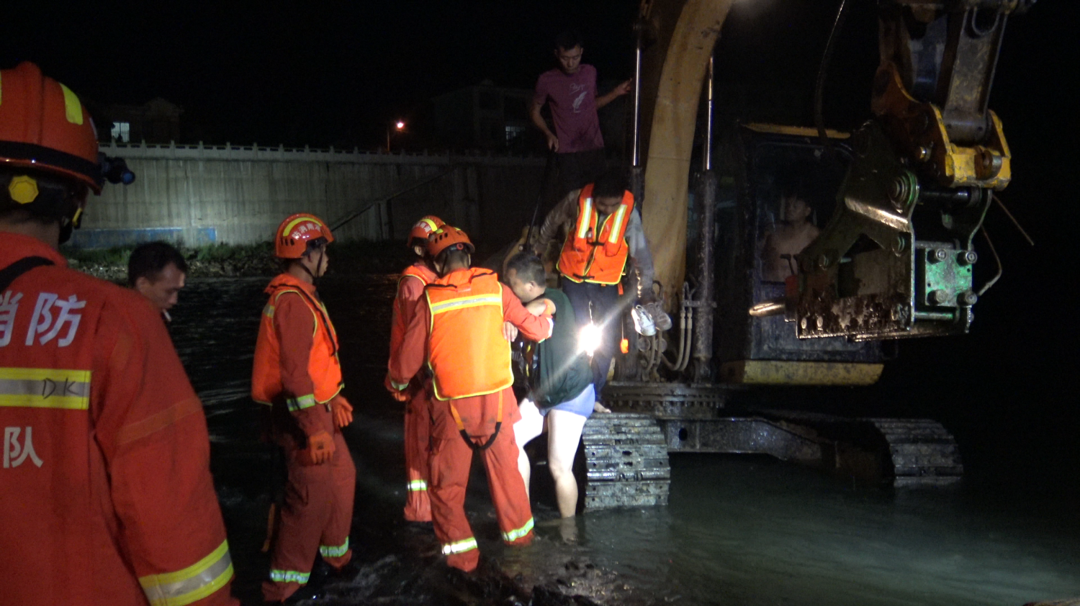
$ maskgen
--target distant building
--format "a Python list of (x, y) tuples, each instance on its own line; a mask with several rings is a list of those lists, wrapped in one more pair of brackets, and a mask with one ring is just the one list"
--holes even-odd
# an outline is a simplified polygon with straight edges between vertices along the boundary
[(143, 105), (122, 105), (116, 104), (105, 106), (102, 110), (102, 115), (98, 122), (100, 140), (127, 143), (131, 142), (166, 143), (173, 141), (181, 141), (181, 130), (180, 117), (184, 110), (180, 106), (161, 98), (156, 98)]
[(514, 150), (525, 151), (524, 144), (531, 127), (528, 117), (528, 103), (532, 93), (530, 90), (498, 87), (488, 79), (480, 84), (463, 88), (432, 98), (433, 121), (439, 142), (446, 147), (462, 149)]

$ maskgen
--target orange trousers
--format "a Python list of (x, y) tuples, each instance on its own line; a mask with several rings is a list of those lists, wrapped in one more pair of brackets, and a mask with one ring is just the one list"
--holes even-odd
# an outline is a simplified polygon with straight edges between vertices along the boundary
[[(449, 566), (468, 572), (476, 568), (479, 561), (479, 549), (463, 508), (474, 451), (456, 431), (435, 431), (430, 462), (431, 468), (430, 500), (435, 533), (441, 544)], [(531, 542), (533, 535), (533, 520), (530, 504), (518, 466), (518, 448), (514, 440), (513, 423), (520, 415), (516, 413), (513, 418), (504, 419), (502, 428), (493, 444), (485, 450), (479, 451), (486, 469), (488, 483), (503, 541), (512, 545), (525, 545)], [(431, 404), (437, 426), (445, 426), (446, 417), (450, 416), (448, 402), (433, 400)], [(471, 434), (475, 442), (486, 443), (490, 435)]]
[(404, 437), (405, 459), (407, 474), (407, 496), (404, 512), (405, 519), (412, 522), (432, 522), (431, 506), (429, 497), (430, 455), (431, 429), (432, 423), (428, 392), (422, 387), (414, 386), (412, 396), (405, 409), (405, 430)]
[(266, 601), (279, 601), (287, 598), (308, 581), (317, 552), (332, 566), (339, 568), (347, 564), (351, 556), (349, 540), (355, 492), (355, 468), (341, 430), (335, 429), (334, 434), (335, 453), (330, 461), (319, 465), (302, 465), (298, 457), (302, 450), (294, 439), (287, 437), (281, 441), (284, 449), (288, 476), (285, 492), (285, 502), (278, 515), (271, 558), (270, 580), (264, 582), (262, 588)]

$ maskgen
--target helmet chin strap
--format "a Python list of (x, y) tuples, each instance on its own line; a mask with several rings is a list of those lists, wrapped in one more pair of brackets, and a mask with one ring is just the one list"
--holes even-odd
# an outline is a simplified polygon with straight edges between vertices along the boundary
[[(312, 284), (316, 286), (318, 285), (319, 276), (315, 275), (305, 264), (301, 263), (300, 265), (303, 270), (308, 273), (312, 280)], [(319, 256), (315, 265), (316, 270), (320, 269), (325, 252), (325, 247), (319, 247)], [(309, 256), (311, 254), (306, 252), (305, 256)]]

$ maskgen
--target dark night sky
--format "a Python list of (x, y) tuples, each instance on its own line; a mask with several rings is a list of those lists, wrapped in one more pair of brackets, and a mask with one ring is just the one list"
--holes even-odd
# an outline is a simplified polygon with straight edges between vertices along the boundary
[[(186, 108), (185, 119), (203, 124), (220, 141), (377, 147), (387, 120), (408, 116), (433, 96), (488, 79), (500, 85), (530, 88), (538, 74), (551, 66), (550, 41), (559, 30), (574, 26), (586, 35), (586, 60), (597, 66), (602, 80), (619, 80), (632, 74), (632, 24), (638, 4), (635, 0), (548, 0), (543, 2), (406, 0), (391, 2), (234, 2), (59, 2), (6, 1), (0, 31), (0, 65), (11, 66), (23, 59), (33, 60), (85, 98), (100, 103), (143, 103), (159, 95)], [(739, 0), (723, 31), (717, 72), (722, 80), (810, 90), (836, 3), (824, 0)], [(1065, 97), (1048, 89), (1048, 81), (1064, 74), (1051, 71), (1076, 59), (1075, 43), (1063, 26), (1080, 16), (1075, 2), (1043, 0), (1032, 13), (1011, 21), (993, 102), (1008, 123), (1014, 106), (1026, 116), (1053, 105), (1062, 110)], [(850, 0), (848, 17), (830, 73), (825, 107), (831, 124), (848, 127), (867, 115), (869, 81), (877, 62), (874, 0)]]
[[(551, 66), (550, 39), (563, 27), (576, 27), (586, 35), (586, 60), (597, 66), (602, 80), (618, 80), (632, 74), (631, 24), (638, 4), (635, 0), (548, 0), (543, 2), (402, 0), (394, 2), (159, 2), (138, 4), (109, 1), (67, 4), (5, 0), (0, 28), (0, 67), (28, 58), (86, 98), (102, 103), (143, 103), (158, 95), (184, 106), (187, 117), (205, 123), (223, 142), (378, 147), (387, 120), (412, 113), (430, 97), (489, 78), (502, 86), (531, 87), (538, 73)], [(875, 397), (886, 398), (918, 383), (932, 394), (910, 404), (914, 412), (941, 418), (961, 436), (1015, 426), (1018, 449), (1038, 448), (1039, 456), (1080, 467), (1074, 435), (1080, 421), (1073, 379), (1080, 367), (1073, 278), (1080, 213), (1074, 163), (1077, 138), (1078, 44), (1074, 29), (1080, 21), (1080, 1), (1042, 0), (1027, 14), (1010, 19), (990, 105), (1002, 117), (1013, 154), (1013, 182), (1002, 196), (1038, 243), (1030, 249), (998, 209), (991, 209), (986, 223), (1005, 262), (1005, 276), (976, 307), (977, 320), (969, 337), (902, 344), (900, 361), (889, 366)], [(836, 3), (828, 0), (740, 0), (723, 32), (718, 59), (720, 79), (762, 86), (811, 87)], [(851, 8), (826, 89), (826, 115), (831, 126), (850, 127), (868, 115), (870, 78), (878, 60), (873, 0), (849, 0)], [(981, 265), (991, 263), (988, 251), (980, 247)]]
[[(549, 41), (564, 27), (578, 27), (590, 41), (588, 59), (602, 68), (602, 77), (629, 77), (631, 63), (629, 25), (637, 9), (633, 2), (565, 2), (526, 3), (483, 0), (452, 2), (405, 0), (394, 2), (287, 2), (275, 0), (258, 3), (224, 1), (215, 3), (80, 3), (79, 8), (48, 8), (50, 3), (24, 3), (0, 27), (0, 64), (9, 65), (30, 58), (81, 95), (102, 102), (142, 103), (158, 95), (179, 104), (195, 117), (231, 141), (323, 145), (330, 143), (376, 147), (385, 122), (397, 116), (407, 116), (430, 97), (489, 79), (501, 85), (531, 87), (540, 71), (550, 67)], [(29, 22), (49, 25), (30, 29), (16, 24)]]

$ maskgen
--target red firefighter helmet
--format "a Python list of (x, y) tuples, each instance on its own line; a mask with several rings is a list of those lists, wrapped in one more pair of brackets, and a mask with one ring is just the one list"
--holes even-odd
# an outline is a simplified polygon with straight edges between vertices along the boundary
[(275, 256), (286, 259), (300, 259), (309, 248), (333, 242), (334, 238), (326, 223), (314, 215), (305, 213), (299, 213), (290, 216), (283, 221), (277, 230), (275, 242)]
[(427, 241), (431, 234), (445, 225), (445, 222), (433, 215), (429, 215), (422, 218), (412, 227), (407, 241), (411, 248), (413, 242), (418, 239), (423, 241)]
[(474, 252), (475, 248), (465, 232), (456, 227), (445, 225), (435, 232), (428, 240), (427, 251), (430, 257), (435, 258), (444, 251), (455, 246), (458, 250), (463, 250), (470, 254)]
[(97, 134), (92, 120), (76, 95), (64, 85), (42, 74), (38, 66), (29, 62), (24, 62), (12, 69), (0, 70), (0, 166), (33, 169), (78, 180), (100, 195), (103, 182), (98, 153)]

